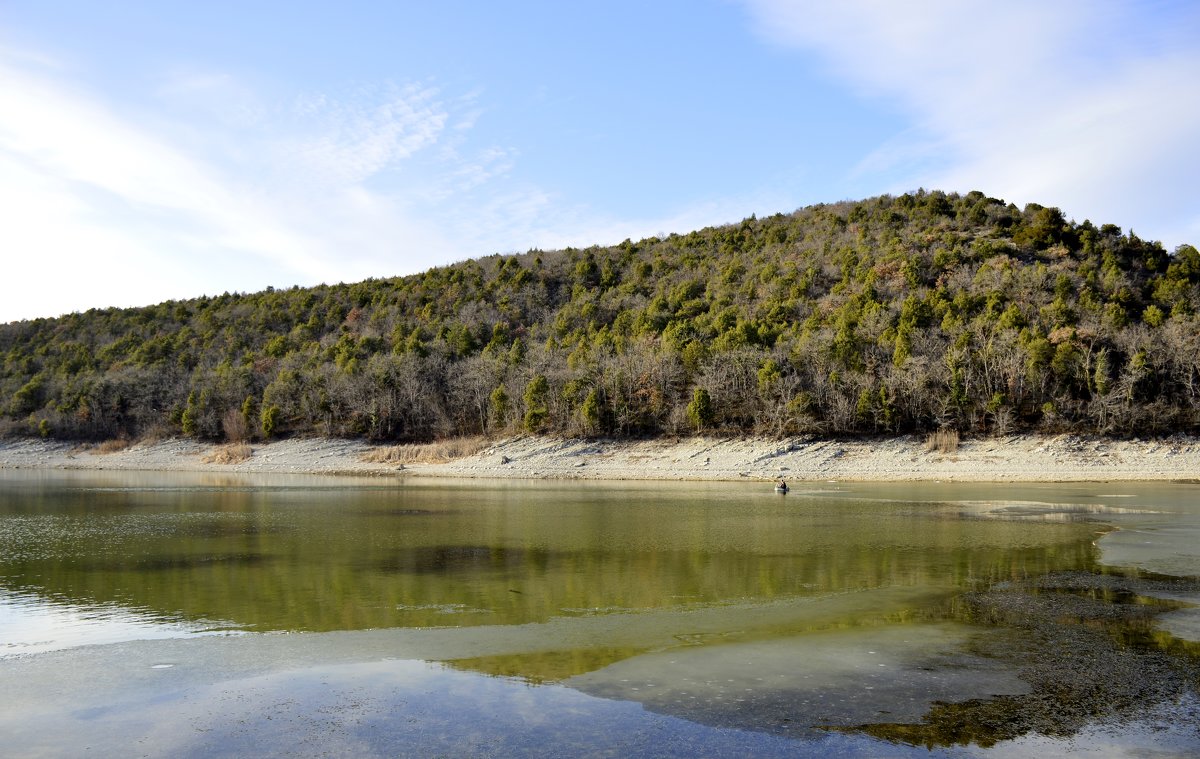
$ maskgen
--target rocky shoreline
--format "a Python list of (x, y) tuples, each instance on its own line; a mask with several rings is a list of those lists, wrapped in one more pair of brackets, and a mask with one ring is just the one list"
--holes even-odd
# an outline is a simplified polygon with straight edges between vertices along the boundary
[(1200, 439), (1182, 435), (1150, 440), (1117, 440), (1069, 435), (967, 438), (952, 451), (928, 451), (924, 439), (913, 436), (868, 440), (733, 438), (697, 438), (634, 440), (517, 437), (491, 442), (474, 454), (443, 463), (396, 463), (378, 455), (382, 447), (355, 440), (304, 438), (250, 444), (245, 460), (220, 464), (212, 454), (219, 446), (179, 438), (124, 446), (89, 446), (36, 439), (0, 441), (0, 468), (20, 468), (223, 472), (548, 479), (657, 480), (927, 481), (1000, 482), (1109, 481), (1200, 481)]
[[(521, 437), (484, 444), (475, 453), (444, 463), (396, 463), (387, 447), (336, 439), (293, 439), (249, 446), (248, 457), (234, 463), (213, 454), (219, 446), (178, 439), (129, 445), (83, 446), (44, 440), (0, 440), (0, 469), (170, 471), (433, 477), (646, 480), (939, 481), (985, 482), (1200, 481), (1200, 440), (1188, 437), (1120, 441), (1065, 435), (967, 439), (951, 452), (926, 451), (925, 440), (912, 437), (872, 440), (769, 439), (579, 440)], [(974, 744), (985, 748), (1031, 735), (1068, 740), (1093, 727), (1118, 733), (1131, 724), (1185, 738), (1190, 747), (1200, 734), (1200, 644), (1163, 631), (1159, 616), (1188, 606), (1200, 590), (1198, 577), (1170, 577), (1120, 570), (1111, 573), (1067, 572), (1021, 577), (975, 588), (954, 598), (938, 617), (1000, 632), (980, 637), (969, 653), (1003, 664), (1029, 686), (1027, 692), (935, 704), (919, 721), (819, 726), (824, 730), (864, 734), (899, 744), (932, 748)]]

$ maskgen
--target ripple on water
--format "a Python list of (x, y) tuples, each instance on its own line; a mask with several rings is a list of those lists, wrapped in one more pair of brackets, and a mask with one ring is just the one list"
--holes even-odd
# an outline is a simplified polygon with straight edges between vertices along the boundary
[(88, 645), (99, 645), (130, 641), (238, 634), (240, 630), (236, 624), (205, 621), (189, 621), (121, 606), (115, 603), (89, 605), (65, 602), (31, 593), (0, 591), (0, 641), (4, 641), (0, 651), (0, 658), (17, 655), (39, 653)]

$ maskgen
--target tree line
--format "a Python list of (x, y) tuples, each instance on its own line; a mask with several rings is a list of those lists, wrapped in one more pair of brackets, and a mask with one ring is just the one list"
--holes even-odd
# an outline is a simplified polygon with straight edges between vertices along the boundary
[(211, 440), (321, 435), (415, 442), (457, 435), (534, 433), (578, 436), (649, 436), (693, 433), (788, 435), (894, 434), (952, 428), (965, 432), (1076, 431), (1118, 436), (1200, 430), (1200, 253), (1189, 244), (1168, 251), (1114, 225), (1070, 222), (1057, 208), (1028, 204), (1023, 209), (980, 193), (921, 192), (810, 206), (796, 212), (610, 246), (489, 256), (398, 278), (172, 301), (144, 308), (106, 309), (0, 325), (0, 433), (78, 439), (180, 435)]

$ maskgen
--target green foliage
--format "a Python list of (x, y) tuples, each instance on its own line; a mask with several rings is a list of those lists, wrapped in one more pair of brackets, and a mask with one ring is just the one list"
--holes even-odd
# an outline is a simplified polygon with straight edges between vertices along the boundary
[(253, 395), (247, 395), (243, 401), (240, 411), (241, 417), (244, 425), (247, 430), (252, 430), (254, 426), (256, 400)]
[(1107, 349), (1102, 349), (1097, 355), (1093, 375), (1095, 392), (1101, 395), (1106, 395), (1110, 390), (1110, 378), (1111, 368)]
[(869, 422), (872, 418), (872, 414), (874, 402), (874, 398), (870, 389), (864, 388), (860, 394), (856, 406), (856, 415), (861, 422)]
[(1158, 306), (1151, 304), (1144, 309), (1142, 316), (1143, 321), (1148, 325), (1152, 327), (1158, 327), (1162, 326), (1165, 317), (1162, 311)]
[(576, 265), (574, 273), (576, 282), (585, 287), (595, 287), (599, 282), (599, 269), (594, 254), (589, 250)]
[(1016, 303), (1011, 303), (1004, 311), (1001, 315), (998, 324), (1001, 328), (1010, 329), (1020, 329), (1026, 326), (1028, 323), (1021, 309)]
[(523, 421), (525, 429), (532, 433), (542, 432), (547, 421), (549, 413), (546, 403), (546, 397), (549, 387), (547, 378), (539, 373), (526, 386), (523, 397), (525, 408), (525, 413)]
[(580, 408), (580, 417), (586, 432), (591, 433), (597, 431), (601, 424), (602, 416), (602, 404), (599, 389), (594, 387), (586, 395), (583, 403)]
[(489, 397), (489, 407), (493, 423), (496, 427), (503, 428), (506, 422), (508, 416), (510, 403), (508, 394), (504, 386), (499, 384), (491, 393)]
[(197, 436), (199, 432), (198, 419), (200, 413), (197, 395), (194, 390), (188, 397), (186, 406), (182, 412), (181, 421), (182, 433), (188, 437), (193, 437)]
[[(190, 437), (218, 439), (235, 414), (248, 430), (407, 440), (527, 429), (554, 434), (664, 434), (684, 426), (747, 433), (922, 431), (948, 426), (986, 431), (1001, 418), (1012, 432), (1044, 425), (1113, 434), (1200, 430), (1200, 380), (1193, 357), (1200, 351), (1200, 251), (1183, 244), (1172, 253), (1114, 225), (1075, 224), (1055, 208), (1032, 204), (1022, 209), (985, 195), (923, 191), (812, 207), (794, 213), (587, 250), (540, 251), (461, 262), (404, 278), (201, 298), (136, 309), (108, 309), (0, 326), (0, 409), (6, 429), (66, 438), (132, 437), (167, 425)], [(521, 399), (509, 399), (510, 388), (525, 388)]]
[(40, 408), (43, 403), (46, 383), (45, 378), (42, 374), (37, 374), (30, 379), (14, 393), (10, 404), (12, 416), (22, 416)]
[(780, 365), (772, 359), (768, 359), (759, 370), (757, 376), (757, 383), (760, 394), (767, 396), (771, 395), (782, 379), (782, 371)]
[(279, 425), (282, 412), (278, 406), (274, 405), (263, 406), (260, 417), (261, 428), (263, 437), (269, 439), (273, 437), (279, 429)]
[(684, 368), (689, 372), (694, 374), (700, 370), (701, 366), (710, 356), (710, 352), (703, 342), (697, 340), (693, 340), (686, 345), (683, 349), (681, 357)]
[(525, 358), (526, 353), (525, 346), (520, 338), (515, 338), (510, 347), (507, 356), (508, 363), (512, 366), (519, 366)]
[(696, 388), (691, 401), (686, 408), (686, 413), (689, 421), (696, 431), (700, 432), (711, 426), (714, 420), (714, 411), (712, 401), (708, 391), (703, 388)]

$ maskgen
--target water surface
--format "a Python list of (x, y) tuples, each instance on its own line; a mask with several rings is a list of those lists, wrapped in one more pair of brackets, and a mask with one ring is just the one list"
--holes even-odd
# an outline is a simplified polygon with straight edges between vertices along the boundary
[[(1030, 633), (964, 612), (963, 596), (1059, 573), (1128, 572), (1198, 575), (1197, 487), (1185, 485), (817, 485), (782, 496), (755, 484), (538, 483), (11, 471), (0, 473), (0, 658), (0, 683), (30, 683), (1, 720), (33, 750), (118, 749), (136, 733), (154, 755), (351, 751), (386, 755), (400, 750), (503, 756), (558, 744), (561, 753), (688, 755), (687, 746), (708, 746), (710, 755), (893, 754), (928, 751), (867, 735), (866, 726), (920, 724), (934, 704), (1028, 698), (1034, 687), (1010, 654)], [(938, 752), (998, 752), (1019, 744), (1050, 753), (1060, 736), (1031, 734), (982, 746), (978, 738), (950, 739)], [(1155, 628), (1165, 641), (1187, 641), (1192, 612), (1180, 602)], [(324, 717), (357, 721), (352, 743), (331, 750)], [(1163, 744), (1200, 749), (1192, 736), (1146, 724)], [(273, 716), (292, 720), (293, 732), (263, 731)], [(532, 744), (538, 727), (561, 732), (559, 740)], [(233, 702), (257, 715), (230, 723)], [(446, 727), (449, 718), (474, 727), (459, 733)], [(373, 707), (350, 707), (352, 691)], [(60, 725), (47, 733), (34, 715)], [(259, 730), (233, 729), (257, 718)], [(1116, 752), (1121, 742), (1095, 738)], [(91, 688), (74, 687), (84, 673)]]

